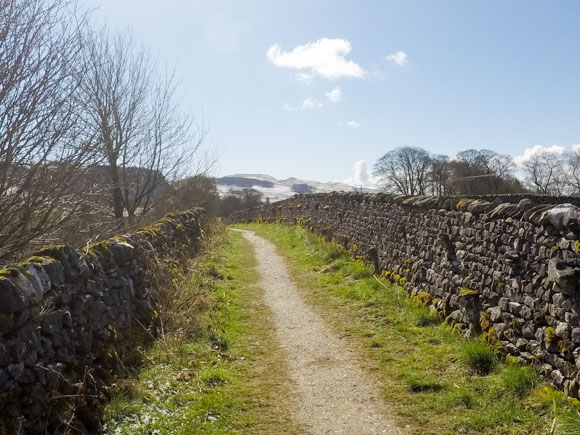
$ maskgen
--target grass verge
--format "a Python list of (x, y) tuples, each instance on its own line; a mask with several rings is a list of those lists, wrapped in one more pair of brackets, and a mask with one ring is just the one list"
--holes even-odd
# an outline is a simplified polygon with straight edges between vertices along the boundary
[(274, 224), (250, 224), (237, 227), (250, 230), (274, 242), (286, 259), (298, 286), (305, 290), (304, 297), (311, 301), (341, 336), (348, 336), (352, 345), (361, 348), (367, 357), (368, 371), (374, 374), (382, 388), (386, 402), (391, 405), (400, 427), (411, 433), (432, 434), (455, 433), (519, 434), (580, 433), (580, 417), (577, 410), (578, 401), (568, 399), (545, 383), (529, 368), (497, 360), (488, 346), (477, 341), (466, 341), (446, 326), (425, 306), (409, 299), (405, 290), (374, 277), (370, 268), (335, 244), (328, 243), (300, 227)]
[(262, 303), (261, 290), (257, 284), (258, 278), (251, 247), (238, 233), (222, 230), (200, 260), (191, 262), (191, 272), (174, 280), (173, 303), (165, 301), (165, 327), (163, 336), (143, 356), (145, 363), (137, 377), (120, 381), (113, 387), (114, 393), (105, 413), (104, 433), (125, 434), (266, 433), (301, 433), (303, 429), (293, 423), (286, 408), (280, 407), (279, 403), (290, 403), (294, 400), (288, 387), (285, 365), (272, 332), (269, 313)]

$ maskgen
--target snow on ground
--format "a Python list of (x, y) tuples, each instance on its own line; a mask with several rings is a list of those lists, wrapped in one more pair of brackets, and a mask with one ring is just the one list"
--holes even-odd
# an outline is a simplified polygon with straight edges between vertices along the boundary
[[(220, 196), (226, 196), (231, 190), (240, 190), (247, 187), (250, 187), (260, 192), (272, 202), (282, 200), (291, 197), (297, 193), (321, 193), (337, 191), (361, 191), (360, 187), (355, 187), (346, 183), (333, 181), (327, 182), (321, 182), (309, 180), (303, 180), (292, 177), (284, 180), (278, 180), (271, 176), (263, 174), (235, 174), (222, 177), (217, 179), (217, 185)], [(376, 189), (368, 188), (361, 189), (366, 192), (376, 192)]]

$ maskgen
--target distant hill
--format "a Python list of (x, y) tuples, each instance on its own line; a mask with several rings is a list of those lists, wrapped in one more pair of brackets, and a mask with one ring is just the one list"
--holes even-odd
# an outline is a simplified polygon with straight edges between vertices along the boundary
[[(272, 176), (261, 174), (233, 174), (216, 179), (218, 190), (221, 196), (225, 196), (232, 190), (240, 190), (246, 188), (252, 188), (260, 192), (272, 202), (285, 199), (297, 194), (322, 193), (336, 191), (344, 191), (348, 192), (358, 190), (353, 186), (340, 182), (322, 182), (298, 179), (293, 177), (283, 180), (278, 180)], [(376, 192), (376, 190), (364, 188), (363, 191), (368, 192)]]

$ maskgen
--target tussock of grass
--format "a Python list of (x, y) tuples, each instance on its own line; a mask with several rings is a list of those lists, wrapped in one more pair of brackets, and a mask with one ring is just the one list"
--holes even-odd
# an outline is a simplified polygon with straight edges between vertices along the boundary
[(329, 243), (328, 248), (325, 252), (325, 259), (327, 262), (331, 262), (340, 258), (347, 258), (348, 255), (345, 249), (341, 246), (335, 243)]
[[(470, 434), (548, 434), (557, 415), (556, 433), (580, 433), (564, 427), (571, 427), (580, 420), (574, 400), (568, 399), (539, 379), (530, 369), (497, 361), (492, 349), (477, 341), (466, 341), (446, 326), (424, 306), (411, 300), (404, 289), (373, 277), (371, 268), (358, 261), (351, 259), (335, 246), (299, 227), (273, 224), (252, 224), (239, 226), (251, 230), (275, 243), (281, 253), (288, 258), (290, 268), (299, 286), (305, 290), (304, 297), (311, 301), (336, 329), (339, 335), (347, 335), (355, 347), (358, 343), (365, 353), (369, 371), (376, 376), (382, 388), (385, 400), (393, 405), (392, 409), (406, 433), (429, 434), (459, 433)], [(477, 373), (488, 373), (484, 377)]]
[(431, 313), (419, 313), (416, 321), (416, 325), (420, 327), (432, 326), (437, 325), (441, 323), (441, 321), (440, 317), (435, 314)]
[(494, 349), (488, 344), (479, 340), (474, 340), (464, 343), (462, 357), (471, 370), (479, 375), (484, 376), (492, 372), (496, 365), (497, 361)]
[(471, 409), (475, 407), (477, 403), (473, 393), (469, 391), (463, 390), (458, 390), (452, 392), (446, 399), (446, 401), (450, 407), (462, 407), (467, 409)]
[(540, 375), (530, 367), (516, 364), (508, 364), (502, 372), (501, 376), (506, 389), (517, 397), (522, 398), (526, 396), (534, 387), (540, 383)]
[(423, 378), (416, 375), (417, 374), (412, 374), (405, 377), (405, 381), (410, 391), (415, 393), (424, 392), (436, 392), (440, 391), (444, 389), (444, 385), (436, 380)]

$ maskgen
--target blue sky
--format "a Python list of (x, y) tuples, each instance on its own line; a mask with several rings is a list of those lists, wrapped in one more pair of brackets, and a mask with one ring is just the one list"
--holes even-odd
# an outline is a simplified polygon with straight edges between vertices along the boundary
[(187, 101), (210, 121), (210, 142), (222, 152), (216, 175), (236, 173), (267, 173), (277, 178), (296, 177), (321, 181), (343, 180), (353, 176), (353, 164), (364, 159), (370, 167), (382, 154), (400, 145), (421, 146), (434, 153), (451, 155), (468, 148), (485, 148), (519, 157), (533, 147), (569, 147), (580, 142), (580, 1), (487, 0), (483, 1), (406, 0), (394, 1), (164, 0), (84, 0), (83, 5), (95, 9), (93, 17), (117, 28), (130, 27), (136, 37), (168, 64), (174, 65), (187, 93)]

